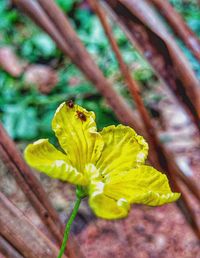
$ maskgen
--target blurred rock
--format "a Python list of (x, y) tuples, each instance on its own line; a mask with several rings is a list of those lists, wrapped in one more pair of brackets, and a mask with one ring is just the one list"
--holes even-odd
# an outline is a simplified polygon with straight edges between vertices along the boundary
[(167, 243), (167, 237), (163, 234), (157, 234), (156, 236), (155, 234), (154, 241), (155, 249), (157, 249), (157, 251), (162, 251), (160, 250), (166, 249)]
[(46, 94), (50, 93), (53, 88), (54, 88), (58, 81), (58, 76), (56, 72), (51, 68), (49, 66), (43, 65), (30, 65), (27, 69), (24, 76), (25, 80), (26, 83), (30, 85), (31, 84), (33, 84), (37, 86), (38, 90), (42, 93)]
[(68, 206), (68, 204), (66, 200), (61, 194), (57, 193), (53, 193), (49, 196), (53, 205), (57, 211), (63, 211), (64, 209), (65, 213), (66, 213), (65, 209), (66, 210)]
[(9, 47), (3, 47), (1, 48), (0, 49), (0, 67), (8, 73), (14, 77), (19, 77), (23, 72), (26, 65), (26, 64), (21, 61), (16, 55), (13, 50)]

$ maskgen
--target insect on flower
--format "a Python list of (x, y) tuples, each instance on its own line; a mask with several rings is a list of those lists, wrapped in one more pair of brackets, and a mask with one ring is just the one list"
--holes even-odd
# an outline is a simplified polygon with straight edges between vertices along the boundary
[(79, 118), (83, 121), (86, 121), (86, 117), (84, 113), (79, 111), (77, 111), (77, 114)]
[(74, 104), (72, 100), (67, 101), (66, 104), (70, 107), (68, 108), (73, 108), (74, 106)]
[(27, 146), (25, 153), (25, 159), (29, 165), (53, 178), (56, 178), (80, 186), (85, 189), (89, 197), (89, 202), (90, 206), (97, 216), (107, 219), (115, 219), (127, 216), (131, 204), (138, 203), (153, 206), (157, 206), (177, 200), (181, 194), (173, 193), (170, 188), (166, 175), (163, 174), (150, 166), (144, 165), (148, 152), (148, 145), (142, 136), (137, 135), (133, 129), (127, 126), (122, 125), (105, 127), (102, 131), (97, 132), (94, 113), (88, 111), (80, 106), (76, 105), (70, 100), (66, 103), (62, 103), (56, 111), (52, 123), (52, 128), (64, 152), (58, 150), (46, 139), (41, 139)]

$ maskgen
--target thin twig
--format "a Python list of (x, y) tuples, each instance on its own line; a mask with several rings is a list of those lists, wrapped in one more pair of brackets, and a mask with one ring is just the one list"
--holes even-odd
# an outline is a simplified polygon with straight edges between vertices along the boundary
[(56, 237), (55, 238), (58, 242), (58, 244), (61, 240), (60, 233), (52, 220), (52, 219), (47, 211), (42, 205), (39, 200), (33, 192), (29, 185), (26, 182), (16, 166), (10, 159), (10, 158), (6, 149), (0, 144), (0, 155), (3, 161), (16, 180), (18, 184), (21, 188), (23, 192), (24, 192), (26, 196), (30, 201), (44, 223), (50, 230), (51, 234), (52, 232), (52, 237)]
[(34, 258), (36, 257), (41, 258), (46, 257), (51, 258), (55, 258), (58, 253), (58, 249), (45, 235), (29, 222), (29, 220), (0, 192), (0, 234), (16, 247), (24, 257), (29, 258)]
[(5, 238), (0, 235), (0, 253), (2, 253), (5, 257), (10, 258), (23, 258), (23, 256), (13, 247), (14, 246), (10, 244)]
[[(7, 134), (2, 125), (0, 123), (0, 155), (5, 164), (16, 180), (18, 184), (21, 188), (29, 200), (44, 223), (47, 227), (58, 244), (61, 244), (62, 240), (62, 235), (64, 231), (64, 227), (59, 218), (56, 212), (49, 201), (43, 188), (40, 182), (36, 178), (33, 174), (31, 170), (24, 161), (21, 155), (14, 142), (10, 138)], [(83, 257), (80, 253), (77, 257), (73, 251), (74, 250), (67, 250), (68, 254), (70, 258)], [(70, 242), (73, 242), (72, 245), (78, 247), (78, 245), (74, 238), (70, 238)], [(78, 252), (79, 247), (76, 251)]]

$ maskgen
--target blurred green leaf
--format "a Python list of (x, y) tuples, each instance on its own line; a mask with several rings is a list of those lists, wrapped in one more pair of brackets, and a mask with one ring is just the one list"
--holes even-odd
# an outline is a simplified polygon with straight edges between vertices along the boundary
[(6, 130), (12, 138), (19, 139), (23, 138), (24, 139), (33, 139), (37, 136), (38, 132), (38, 126), (37, 122), (36, 111), (34, 108), (30, 107), (24, 107), (14, 104), (16, 105), (6, 105), (3, 110), (4, 111), (2, 120)]
[(56, 46), (52, 39), (46, 34), (41, 32), (42, 33), (38, 33), (30, 38), (31, 39), (26, 40), (21, 47), (21, 50), (22, 56), (28, 59), (32, 62), (39, 60), (42, 56), (43, 59), (47, 59), (52, 57), (55, 56), (56, 52)]
[(46, 34), (42, 33), (39, 34), (38, 33), (35, 37), (34, 36), (32, 40), (34, 45), (41, 53), (41, 55), (47, 56), (47, 57), (52, 55), (55, 54), (56, 46), (52, 39)]
[(56, 0), (56, 3), (60, 6), (62, 10), (66, 12), (70, 12), (72, 9), (75, 3), (77, 3), (81, 1), (79, 0)]

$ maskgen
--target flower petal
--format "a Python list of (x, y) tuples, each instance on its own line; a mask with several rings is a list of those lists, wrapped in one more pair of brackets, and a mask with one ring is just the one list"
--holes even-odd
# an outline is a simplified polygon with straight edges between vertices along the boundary
[(161, 205), (175, 201), (180, 197), (180, 193), (173, 193), (170, 188), (167, 177), (163, 174), (152, 167), (148, 166), (141, 166), (138, 168), (134, 169), (127, 172), (113, 173), (109, 174), (106, 178), (106, 181), (104, 189), (104, 193), (111, 198), (117, 200), (121, 198), (125, 198), (128, 202), (132, 203), (136, 203), (145, 204), (151, 206), (157, 206)]
[(105, 195), (103, 190), (104, 184), (101, 182), (96, 182), (95, 184), (94, 182), (90, 188), (89, 205), (97, 216), (104, 219), (117, 219), (121, 218), (126, 217), (130, 208), (128, 201), (122, 198), (118, 200), (117, 201)]
[(41, 139), (32, 144), (29, 144), (25, 150), (25, 158), (27, 162), (29, 165), (53, 178), (55, 178), (75, 184), (83, 185), (87, 184), (87, 179), (71, 165), (69, 160), (68, 159), (67, 155), (64, 154), (56, 149), (53, 145), (49, 143), (48, 139)]
[(61, 146), (68, 155), (72, 165), (82, 172), (87, 163), (94, 163), (99, 157), (101, 153), (104, 144), (101, 135), (97, 132), (95, 120), (95, 115), (93, 112), (89, 112), (83, 108), (70, 102), (71, 103), (62, 103), (57, 110), (53, 119), (52, 123), (52, 127), (58, 139)]
[(143, 164), (147, 156), (148, 152), (148, 146), (146, 142), (142, 136), (137, 135), (135, 131), (131, 128), (127, 126), (119, 125), (117, 127), (111, 126), (104, 128), (101, 134), (103, 138), (104, 142), (104, 147), (101, 156), (96, 165), (100, 170), (103, 175), (110, 173), (114, 171), (124, 171), (129, 170), (139, 165)]

